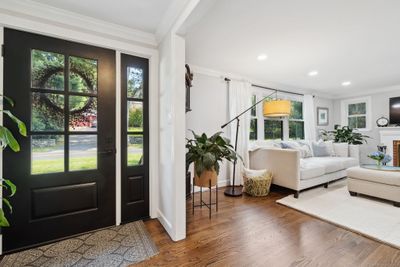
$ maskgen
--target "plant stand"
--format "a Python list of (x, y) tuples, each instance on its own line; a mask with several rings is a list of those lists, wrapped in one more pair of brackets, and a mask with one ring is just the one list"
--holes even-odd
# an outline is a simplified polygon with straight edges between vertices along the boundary
[(209, 202), (207, 203), (203, 201), (203, 197), (202, 192), (203, 186), (200, 186), (200, 203), (199, 205), (195, 205), (194, 194), (195, 180), (193, 177), (192, 196), (192, 211), (194, 215), (195, 206), (196, 207), (200, 207), (201, 209), (204, 205), (205, 206), (209, 209), (209, 219), (211, 219), (212, 204), (216, 206), (216, 212), (218, 212), (218, 183), (215, 184), (216, 203), (212, 203), (212, 198), (211, 200), (212, 192), (212, 187), (211, 178), (209, 181), (209, 187), (208, 185), (209, 193)]

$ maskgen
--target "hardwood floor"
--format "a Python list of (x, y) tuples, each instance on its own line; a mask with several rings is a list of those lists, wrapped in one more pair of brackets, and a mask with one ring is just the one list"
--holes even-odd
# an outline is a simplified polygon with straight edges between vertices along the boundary
[[(160, 251), (158, 255), (147, 261), (142, 262), (138, 266), (325, 266), (400, 266), (400, 250), (388, 246), (307, 215), (275, 203), (279, 199), (291, 193), (282, 189), (276, 189), (267, 197), (255, 198), (244, 195), (240, 198), (233, 198), (225, 197), (221, 188), (219, 194), (219, 213), (213, 211), (211, 221), (208, 217), (208, 208), (197, 208), (192, 216), (191, 199), (187, 200), (187, 239), (177, 242), (172, 241), (157, 220), (150, 220), (145, 222), (147, 228)], [(196, 194), (195, 198), (196, 202), (200, 196)], [(206, 195), (208, 200), (208, 191)]]

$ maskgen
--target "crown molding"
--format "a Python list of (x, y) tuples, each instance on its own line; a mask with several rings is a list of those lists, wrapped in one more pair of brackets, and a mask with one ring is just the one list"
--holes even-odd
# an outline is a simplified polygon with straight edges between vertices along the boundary
[(173, 33), (177, 33), (181, 27), (185, 22), (199, 3), (200, 3), (200, 0), (174, 0), (169, 6), (162, 18), (158, 26), (155, 34), (157, 42), (160, 43), (164, 38), (168, 32), (172, 31)]
[(250, 82), (250, 83), (268, 87), (280, 89), (304, 94), (311, 94), (317, 97), (325, 99), (333, 99), (332, 95), (323, 93), (313, 90), (300, 89), (295, 87), (279, 83), (276, 83), (268, 81), (255, 80), (245, 76), (233, 73), (226, 72), (218, 70), (208, 68), (189, 63), (188, 63), (192, 71), (197, 74), (205, 75), (210, 77), (214, 77), (220, 79), (223, 81), (225, 77), (236, 80), (241, 81)]
[(0, 0), (0, 14), (9, 15), (25, 19), (33, 20), (38, 22), (51, 24), (74, 30), (78, 30), (120, 41), (131, 42), (153, 48), (157, 47), (157, 42), (154, 34), (111, 23), (100, 20), (61, 9), (28, 0), (21, 0), (17, 1), (13, 0)]
[(400, 85), (391, 85), (393, 86), (389, 86), (381, 88), (375, 88), (373, 89), (360, 91), (352, 93), (348, 93), (339, 95), (333, 95), (332, 99), (344, 99), (358, 97), (362, 97), (368, 95), (372, 95), (384, 93), (389, 92), (399, 92), (400, 90)]

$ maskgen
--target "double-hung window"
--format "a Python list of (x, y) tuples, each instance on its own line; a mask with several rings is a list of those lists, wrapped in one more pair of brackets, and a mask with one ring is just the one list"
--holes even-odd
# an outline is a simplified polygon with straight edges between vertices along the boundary
[(371, 108), (370, 104), (371, 100), (369, 96), (365, 98), (342, 100), (342, 120), (341, 122), (342, 126), (348, 126), (353, 129), (364, 130), (370, 129), (370, 121), (371, 111), (370, 113)]
[(289, 139), (304, 139), (304, 129), (303, 108), (303, 102), (299, 101), (291, 101), (291, 113), (289, 117)]
[(264, 118), (264, 139), (267, 140), (274, 140), (278, 139), (283, 140), (283, 120), (281, 119), (270, 119), (266, 118), (265, 120)]

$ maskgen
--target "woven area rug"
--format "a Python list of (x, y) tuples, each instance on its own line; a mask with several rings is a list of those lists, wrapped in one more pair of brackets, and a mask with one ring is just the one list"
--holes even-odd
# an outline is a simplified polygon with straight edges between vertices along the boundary
[(344, 180), (331, 184), (328, 189), (320, 187), (300, 193), (299, 199), (296, 199), (291, 195), (276, 201), (279, 203), (288, 207), (295, 209), (344, 228), (400, 249), (400, 208), (393, 206), (391, 202), (381, 200), (361, 195), (354, 197), (350, 196), (347, 189), (346, 180)]
[(105, 266), (109, 267), (116, 266), (127, 266), (147, 259), (157, 254), (158, 250), (153, 242), (142, 221), (138, 221), (127, 224), (103, 229), (92, 233), (86, 234), (51, 244), (5, 256), (1, 262), (0, 266), (59, 266)]

